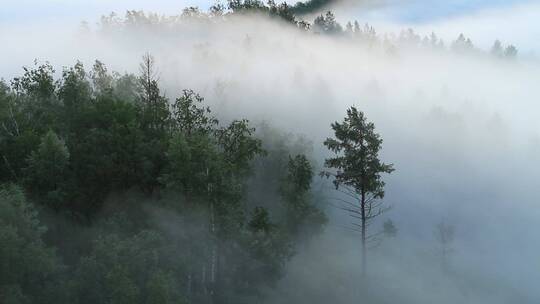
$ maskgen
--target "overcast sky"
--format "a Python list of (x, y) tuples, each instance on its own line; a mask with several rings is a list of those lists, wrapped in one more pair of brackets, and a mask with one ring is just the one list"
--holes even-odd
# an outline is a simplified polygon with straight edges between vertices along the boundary
[[(500, 39), (503, 43), (516, 45), (521, 55), (538, 57), (540, 50), (540, 0), (370, 0), (368, 1), (385, 3), (367, 8), (361, 4), (369, 0), (349, 0), (339, 2), (349, 4), (334, 8), (339, 22), (357, 19), (361, 23), (367, 22), (375, 26), (378, 32), (398, 32), (402, 29), (409, 27), (413, 28), (422, 35), (429, 34), (434, 31), (447, 42), (454, 40), (461, 32), (472, 39), (476, 46), (485, 49), (490, 48), (495, 39)], [(0, 37), (7, 37), (15, 30), (24, 30), (32, 36), (35, 28), (43, 29), (45, 27), (76, 28), (83, 20), (92, 25), (99, 21), (99, 17), (114, 11), (122, 15), (127, 10), (139, 10), (150, 11), (173, 16), (187, 6), (197, 6), (206, 10), (215, 0), (45, 0), (0, 0)], [(297, 0), (287, 0), (292, 3)]]
[(475, 46), (485, 49), (489, 49), (495, 39), (499, 39), (505, 44), (513, 44), (517, 46), (521, 55), (526, 56), (530, 55), (537, 56), (540, 52), (540, 0), (411, 0), (405, 1), (392, 0), (388, 5), (367, 10), (361, 8), (354, 10), (345, 9), (338, 12), (338, 17), (343, 15), (347, 19), (357, 19), (362, 22), (366, 21), (373, 25), (380, 30), (398, 32), (404, 28), (410, 27), (424, 35), (429, 34), (433, 31), (447, 42), (452, 41), (461, 33), (472, 39)]
[[(94, 19), (98, 16), (112, 11), (121, 12), (128, 9), (147, 10), (170, 14), (187, 6), (197, 6), (204, 8), (215, 2), (211, 0), (154, 0), (150, 1), (144, 0), (0, 0), (2, 7), (0, 11), (0, 19), (3, 24), (7, 21), (26, 22), (29, 18), (45, 20), (70, 20), (77, 21), (81, 19)], [(471, 13), (478, 10), (508, 6), (528, 2), (539, 2), (532, 0), (413, 0), (386, 0), (387, 6), (378, 12), (402, 20), (420, 22), (451, 16), (457, 16)]]
[(469, 14), (484, 10), (502, 8), (513, 6), (524, 3), (538, 2), (540, 1), (522, 0), (390, 0), (388, 5), (379, 11), (390, 15), (397, 20), (422, 23), (423, 22), (430, 22), (434, 20), (442, 18), (455, 17)]

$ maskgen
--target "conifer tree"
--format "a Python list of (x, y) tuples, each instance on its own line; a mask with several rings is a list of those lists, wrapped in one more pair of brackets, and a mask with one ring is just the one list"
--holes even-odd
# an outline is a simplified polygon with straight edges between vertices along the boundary
[(332, 177), (335, 188), (353, 201), (344, 199), (341, 208), (349, 213), (353, 217), (360, 220), (360, 224), (353, 224), (358, 227), (361, 234), (362, 260), (362, 272), (366, 274), (367, 262), (366, 258), (367, 252), (367, 242), (369, 238), (367, 231), (369, 221), (385, 211), (389, 208), (383, 208), (381, 200), (384, 196), (384, 188), (385, 184), (381, 177), (381, 173), (390, 173), (394, 171), (392, 164), (385, 164), (379, 159), (379, 154), (382, 144), (382, 140), (379, 134), (375, 132), (374, 123), (368, 122), (363, 112), (359, 111), (354, 107), (347, 109), (347, 115), (342, 122), (336, 122), (331, 125), (336, 138), (327, 138), (323, 144), (336, 155), (325, 160), (325, 166), (334, 171), (322, 171), (321, 176)]

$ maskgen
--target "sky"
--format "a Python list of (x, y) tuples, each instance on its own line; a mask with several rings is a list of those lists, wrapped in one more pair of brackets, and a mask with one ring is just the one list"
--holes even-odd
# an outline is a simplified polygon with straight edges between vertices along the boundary
[[(355, 19), (363, 23), (368, 22), (380, 30), (398, 32), (402, 29), (412, 27), (423, 35), (435, 32), (448, 41), (455, 39), (460, 33), (465, 32), (479, 48), (489, 49), (495, 39), (518, 46), (521, 55), (535, 55), (539, 53), (540, 39), (529, 39), (540, 36), (540, 0), (371, 0), (375, 4), (368, 8), (364, 5), (365, 1), (348, 0), (333, 9), (341, 22)], [(206, 10), (215, 0), (155, 0), (151, 1), (141, 0), (0, 0), (0, 35), (16, 28), (28, 28), (36, 24), (48, 26), (71, 26), (75, 29), (83, 20), (92, 25), (98, 22), (100, 16), (115, 12), (121, 15), (127, 10), (140, 10), (156, 12), (166, 15), (175, 15), (187, 6), (197, 6)], [(293, 4), (297, 0), (287, 0)], [(307, 21), (312, 21), (311, 15)]]
[(488, 51), (496, 38), (507, 44), (516, 45), (521, 56), (538, 56), (540, 49), (540, 39), (531, 39), (531, 37), (540, 37), (540, 0), (454, 0), (450, 1), (438, 0), (427, 1), (423, 0), (396, 1), (392, 0), (385, 5), (366, 9), (360, 6), (355, 9), (348, 7), (336, 8), (336, 15), (343, 20), (357, 19), (361, 23), (368, 22), (381, 32), (398, 32), (407, 28), (412, 28), (422, 35), (428, 35), (434, 32), (447, 43), (453, 41), (462, 33), (473, 41), (475, 46)]
[[(93, 19), (97, 16), (108, 13), (112, 11), (121, 12), (128, 9), (142, 10), (149, 10), (169, 14), (178, 11), (187, 6), (198, 6), (202, 8), (206, 8), (215, 2), (207, 0), (155, 0), (151, 1), (137, 0), (1, 0), (2, 8), (0, 12), (0, 24), (8, 22), (26, 22), (30, 19), (38, 19), (52, 21), (60, 19), (77, 21), (83, 19)], [(428, 0), (386, 0), (387, 5), (374, 12), (384, 14), (401, 21), (418, 22), (424, 22), (451, 16), (457, 16), (470, 13), (478, 10), (501, 7), (523, 3), (533, 2), (534, 0)]]
[(390, 0), (388, 5), (376, 11), (387, 15), (396, 20), (418, 23), (431, 22), (435, 20), (466, 15), (483, 10), (497, 8), (504, 8), (518, 4), (534, 2), (530, 0), (453, 0), (449, 1), (445, 0), (433, 0), (429, 1), (425, 0)]
[[(404, 29), (411, 28), (421, 35), (429, 35), (434, 31), (448, 45), (462, 33), (472, 40), (475, 46), (484, 50), (489, 50), (497, 38), (505, 45), (513, 44), (518, 48), (520, 57), (531, 58), (540, 58), (540, 39), (534, 39), (530, 37), (540, 37), (540, 0), (374, 0), (341, 0), (339, 5), (330, 8), (335, 12), (338, 21), (344, 24), (350, 20), (358, 20), (361, 24), (368, 23), (374, 26), (381, 37), (386, 33), (397, 34)], [(92, 27), (98, 23), (100, 16), (115, 12), (122, 16), (126, 10), (141, 10), (155, 12), (165, 15), (175, 15), (188, 6), (197, 6), (204, 10), (214, 3), (214, 0), (28, 0), (0, 0), (0, 39), (4, 45), (8, 46), (4, 57), (10, 57), (10, 54), (26, 54), (24, 61), (8, 60), (3, 67), (4, 73), (3, 77), (11, 77), (23, 65), (37, 58), (43, 59), (53, 56), (46, 51), (55, 52), (50, 37), (62, 32), (66, 35), (77, 32), (83, 20)], [(47, 46), (40, 50), (40, 54), (36, 54), (32, 48), (15, 48), (20, 39), (30, 42), (34, 45)], [(315, 16), (305, 16), (306, 20), (311, 22)], [(375, 4), (366, 6), (367, 1)]]
[(100, 15), (107, 14), (113, 11), (118, 12), (122, 12), (126, 10), (147, 10), (170, 14), (187, 6), (195, 6), (206, 7), (209, 1), (203, 0), (157, 0), (153, 1), (135, 0), (22, 0), (18, 1), (12, 0), (0, 0), (2, 4), (2, 10), (0, 10), (0, 24), (5, 23), (13, 24), (16, 23), (26, 23), (29, 19), (55, 22), (60, 20), (79, 22), (82, 20), (92, 21), (97, 20)]

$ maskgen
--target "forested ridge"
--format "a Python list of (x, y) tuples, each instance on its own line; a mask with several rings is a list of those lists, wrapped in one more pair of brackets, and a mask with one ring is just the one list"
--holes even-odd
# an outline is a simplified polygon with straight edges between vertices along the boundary
[[(374, 26), (358, 20), (350, 20), (342, 24), (331, 10), (323, 11), (325, 4), (316, 4), (323, 1), (316, 1), (300, 2), (293, 6), (284, 2), (279, 4), (272, 0), (265, 3), (258, 0), (229, 0), (227, 6), (220, 4), (216, 4), (210, 7), (206, 12), (196, 7), (187, 7), (180, 14), (164, 15), (133, 10), (127, 11), (123, 17), (113, 13), (101, 17), (97, 30), (100, 34), (108, 35), (119, 39), (122, 33), (149, 33), (153, 32), (175, 36), (176, 31), (190, 30), (194, 27), (207, 27), (218, 26), (222, 23), (232, 23), (242, 17), (263, 18), (295, 28), (304, 34), (326, 37), (350, 42), (381, 53), (394, 56), (407, 49), (416, 49), (435, 50), (442, 53), (448, 52), (460, 55), (484, 56), (488, 55), (497, 59), (515, 59), (518, 55), (518, 50), (515, 45), (495, 39), (492, 45), (487, 51), (475, 46), (474, 42), (463, 33), (449, 41), (445, 41), (434, 32), (424, 35), (418, 33), (412, 28), (403, 29), (399, 33), (389, 32), (378, 32)], [(312, 21), (296, 11), (302, 9), (303, 5), (312, 7), (315, 12), (323, 10), (321, 13), (316, 14)], [(83, 31), (91, 31), (88, 24), (83, 21), (82, 26)]]
[[(361, 235), (363, 273), (368, 268), (367, 249), (370, 238), (395, 237), (397, 229), (391, 220), (386, 221), (381, 232), (375, 235), (368, 227), (371, 220), (389, 210), (382, 202), (385, 193), (383, 175), (394, 172), (394, 165), (378, 159), (383, 140), (361, 110), (350, 106), (341, 122), (322, 121), (335, 136), (317, 143), (266, 122), (246, 120), (240, 108), (233, 119), (223, 117), (208, 106), (203, 96), (189, 88), (178, 88), (182, 93), (172, 97), (163, 92), (154, 56), (142, 53), (137, 74), (110, 71), (105, 63), (96, 60), (91, 67), (77, 61), (70, 67), (55, 67), (47, 62), (37, 62), (23, 68), (20, 76), (0, 82), (0, 303), (259, 303), (286, 274), (288, 263), (300, 249), (323, 232), (328, 221), (327, 208), (337, 207), (359, 222), (352, 229)], [(106, 36), (121, 35), (131, 31), (157, 30), (167, 32), (192, 22), (216, 25), (244, 15), (281, 21), (304, 34), (346, 40), (390, 56), (397, 55), (402, 48), (423, 48), (460, 55), (487, 56), (503, 60), (515, 59), (518, 52), (515, 46), (496, 41), (489, 52), (481, 51), (463, 33), (448, 45), (434, 33), (424, 38), (409, 28), (398, 35), (377, 33), (372, 26), (355, 21), (341, 25), (330, 10), (309, 22), (298, 17), (325, 6), (328, 1), (311, 1), (290, 6), (285, 3), (230, 0), (228, 6), (214, 5), (206, 13), (192, 6), (176, 16), (161, 16), (130, 10), (121, 18), (113, 14), (101, 18), (97, 31)], [(330, 201), (318, 185), (331, 180), (331, 189), (353, 199), (340, 202)], [(453, 239), (453, 228), (441, 225), (438, 232), (444, 247)], [(329, 149), (333, 157), (320, 161), (312, 151), (314, 146)]]
[[(153, 75), (153, 58), (147, 54), (141, 65), (141, 76), (112, 74), (98, 61), (88, 73), (80, 62), (63, 70), (61, 79), (53, 79), (53, 67), (47, 64), (25, 69), (23, 75), (2, 86), (2, 167), (2, 273), (14, 276), (2, 276), (2, 297), (9, 302), (56, 303), (167, 303), (189, 301), (207, 301), (236, 302), (258, 295), (261, 288), (271, 285), (281, 277), (286, 262), (294, 252), (296, 242), (320, 230), (327, 220), (310, 192), (314, 169), (305, 154), (294, 154), (292, 143), (277, 131), (265, 127), (259, 132), (244, 118), (222, 125), (197, 93), (186, 90), (172, 102), (163, 96)], [(246, 198), (250, 188), (256, 188), (258, 183), (264, 183), (264, 199)], [(157, 223), (160, 217), (168, 217), (161, 223)]]

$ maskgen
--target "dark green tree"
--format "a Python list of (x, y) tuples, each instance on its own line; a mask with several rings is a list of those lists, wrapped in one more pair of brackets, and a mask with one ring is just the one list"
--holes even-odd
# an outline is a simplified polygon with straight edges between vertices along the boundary
[(53, 75), (54, 71), (53, 67), (47, 62), (39, 66), (37, 61), (35, 61), (36, 68), (32, 69), (25, 67), (23, 68), (24, 72), (23, 76), (14, 78), (11, 84), (15, 92), (19, 95), (25, 95), (36, 99), (43, 102), (51, 99), (55, 93), (56, 87)]
[(96, 95), (100, 95), (112, 93), (114, 83), (115, 79), (110, 73), (109, 75), (107, 68), (103, 62), (96, 60), (93, 66), (92, 73), (91, 71), (90, 77), (92, 81), (93, 90)]
[(343, 200), (342, 209), (350, 212), (353, 217), (360, 220), (360, 224), (354, 224), (359, 228), (361, 235), (362, 257), (362, 268), (365, 275), (367, 267), (367, 243), (368, 239), (367, 230), (369, 221), (388, 209), (381, 207), (385, 184), (381, 177), (381, 173), (390, 173), (394, 171), (392, 164), (384, 164), (379, 157), (382, 141), (379, 134), (375, 132), (374, 123), (368, 122), (363, 112), (359, 111), (354, 107), (347, 109), (347, 114), (342, 122), (335, 122), (331, 126), (335, 134), (335, 138), (327, 138), (323, 143), (335, 156), (325, 160), (325, 166), (334, 171), (322, 171), (322, 176), (332, 177), (335, 188), (352, 200)]
[(171, 265), (164, 249), (166, 245), (162, 235), (154, 231), (143, 231), (133, 236), (125, 238), (115, 234), (104, 235), (94, 241), (91, 253), (81, 259), (76, 268), (73, 285), (73, 296), (76, 303), (116, 303), (121, 304), (126, 303), (184, 303), (184, 295), (179, 291), (177, 278), (170, 271)]
[(78, 61), (74, 66), (63, 70), (61, 82), (59, 85), (58, 96), (62, 103), (63, 107), (67, 112), (64, 118), (69, 118), (83, 107), (87, 105), (90, 101), (92, 96), (92, 88), (86, 72), (82, 63)]
[(218, 123), (217, 119), (211, 115), (211, 111), (209, 107), (202, 106), (203, 98), (192, 90), (183, 90), (182, 96), (177, 98), (173, 105), (173, 109), (172, 116), (175, 129), (179, 131), (187, 137), (203, 134), (204, 135), (211, 133), (211, 131), (215, 129)]
[(309, 0), (304, 2), (298, 1), (292, 8), (293, 13), (299, 15), (303, 15), (307, 14), (314, 13), (324, 8), (329, 5), (334, 1), (333, 0)]
[(327, 34), (337, 34), (342, 33), (343, 30), (341, 25), (337, 22), (334, 15), (331, 11), (327, 11), (326, 14), (317, 16), (314, 21), (313, 24), (313, 29), (321, 32)]
[(140, 93), (142, 120), (143, 127), (157, 131), (162, 131), (166, 128), (169, 121), (169, 115), (168, 102), (166, 98), (162, 96), (158, 84), (158, 73), (156, 70), (154, 57), (147, 52), (143, 57), (140, 66), (140, 74), (139, 79), (141, 92)]
[(33, 133), (37, 133), (38, 138), (49, 130), (52, 125), (56, 124), (59, 119), (58, 114), (61, 104), (57, 97), (57, 85), (54, 79), (53, 75), (55, 71), (49, 63), (39, 64), (35, 60), (35, 68), (31, 68), (23, 67), (24, 73), (21, 77), (16, 77), (11, 81), (11, 85), (15, 100), (11, 104), (11, 109), (14, 119), (17, 123), (19, 131), (17, 135)]
[(46, 245), (43, 241), (43, 235), (47, 229), (39, 222), (37, 212), (33, 205), (28, 202), (20, 188), (12, 185), (5, 185), (0, 187), (0, 299), (2, 303), (61, 303), (66, 300), (66, 290), (65, 281), (62, 275), (63, 267), (56, 255), (54, 249)]
[(222, 164), (222, 160), (218, 152), (215, 144), (209, 136), (200, 134), (189, 137), (179, 131), (172, 136), (167, 153), (168, 164), (161, 179), (168, 187), (181, 191), (188, 198), (188, 203), (192, 203), (191, 199), (204, 197), (208, 198), (212, 185), (218, 184), (221, 176)]
[(173, 131), (167, 152), (168, 165), (161, 179), (168, 186), (182, 191), (189, 199), (195, 197), (208, 197), (211, 188), (218, 184), (222, 175), (222, 159), (215, 139), (213, 135), (217, 127), (218, 121), (212, 116), (209, 108), (202, 106), (203, 98), (191, 90), (184, 90), (182, 96), (177, 98), (173, 106), (172, 117)]
[[(254, 296), (261, 296), (259, 286), (264, 286), (271, 287), (283, 276), (285, 264), (293, 254), (292, 244), (275, 223), (273, 223), (267, 210), (261, 207), (256, 207), (251, 213), (246, 229), (242, 234), (241, 244), (243, 249), (235, 255), (233, 262), (238, 265), (229, 276), (235, 281), (233, 285), (237, 293)], [(255, 301), (252, 299), (249, 303)]]
[(31, 122), (31, 118), (23, 107), (26, 102), (24, 97), (15, 94), (5, 82), (0, 81), (0, 176), (0, 181), (4, 182), (13, 181), (19, 181), (21, 174), (21, 170), (26, 164), (26, 159), (28, 155), (39, 143), (40, 137), (35, 131), (26, 129)]
[(251, 167), (251, 162), (257, 155), (264, 154), (261, 145), (261, 140), (254, 137), (255, 128), (250, 127), (249, 121), (244, 119), (245, 120), (235, 120), (228, 125), (227, 127), (218, 129), (216, 133), (218, 143), (224, 156), (224, 159), (227, 165), (227, 170), (230, 176), (242, 178), (249, 174)]
[(56, 135), (53, 131), (49, 131), (42, 139), (40, 144), (37, 150), (32, 152), (27, 161), (28, 165), (24, 170), (25, 174), (25, 184), (32, 194), (40, 201), (54, 209), (59, 210), (63, 202), (64, 204), (67, 194), (67, 184), (69, 176), (69, 164), (70, 154), (65, 142)]
[(216, 219), (222, 233), (229, 236), (237, 234), (243, 220), (244, 214), (242, 205), (246, 189), (246, 180), (252, 172), (252, 160), (259, 155), (265, 155), (261, 145), (261, 141), (254, 136), (255, 129), (250, 126), (248, 120), (235, 120), (226, 127), (221, 128), (215, 131), (216, 139), (222, 160), (220, 178), (217, 184), (212, 185), (212, 195), (216, 209)]
[(289, 157), (286, 175), (282, 182), (280, 189), (285, 205), (285, 216), (287, 228), (292, 235), (297, 236), (302, 232), (309, 234), (313, 234), (321, 231), (322, 227), (327, 221), (325, 214), (315, 206), (310, 191), (314, 173), (310, 163), (305, 155), (301, 154), (294, 157)]

